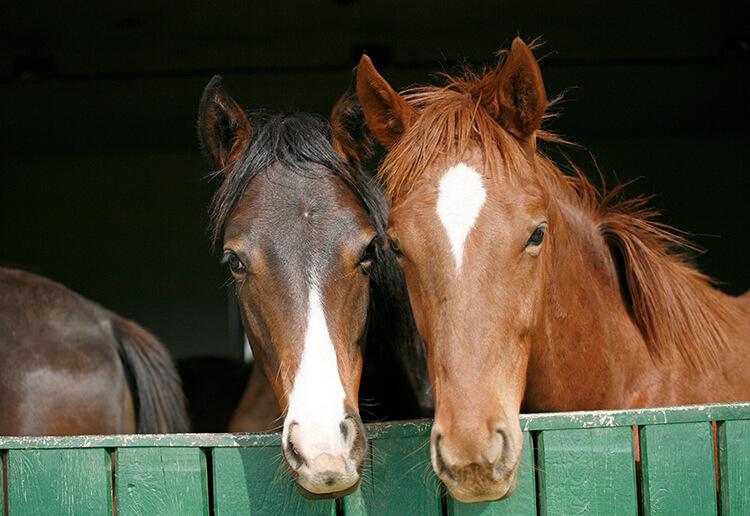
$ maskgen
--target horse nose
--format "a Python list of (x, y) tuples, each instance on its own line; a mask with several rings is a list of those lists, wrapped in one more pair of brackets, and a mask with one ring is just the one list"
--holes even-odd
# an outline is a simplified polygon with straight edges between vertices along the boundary
[(440, 426), (436, 425), (433, 431), (433, 442), (437, 456), (446, 467), (461, 467), (473, 464), (479, 466), (487, 466), (494, 465), (502, 461), (505, 455), (506, 448), (510, 442), (505, 422), (499, 420), (491, 420), (474, 428), (468, 428), (464, 426), (455, 432), (445, 432)]
[(360, 470), (366, 451), (366, 442), (362, 425), (358, 417), (349, 415), (337, 424), (327, 425), (323, 428), (317, 425), (307, 425), (293, 420), (288, 426), (287, 437), (283, 444), (284, 456), (298, 483), (306, 492), (317, 494), (336, 494), (356, 486), (360, 477)]
[(432, 439), (432, 457), (435, 471), (454, 495), (463, 501), (473, 501), (495, 499), (506, 495), (512, 488), (515, 476), (514, 446), (507, 422), (493, 419), (470, 428), (463, 424), (459, 429), (447, 430), (436, 424), (433, 428)]

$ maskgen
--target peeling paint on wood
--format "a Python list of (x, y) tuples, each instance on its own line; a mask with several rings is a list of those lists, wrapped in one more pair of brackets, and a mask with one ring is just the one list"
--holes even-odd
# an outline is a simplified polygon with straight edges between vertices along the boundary
[(725, 516), (732, 515), (750, 515), (750, 420), (742, 421), (727, 421), (721, 424), (718, 431), (719, 449), (720, 475), (721, 480), (720, 487), (721, 514)]
[[(110, 515), (116, 499), (118, 516), (172, 514), (187, 515), (283, 514), (348, 515), (426, 514), (475, 515), (536, 514), (538, 500), (542, 513), (671, 514), (716, 514), (750, 514), (750, 403), (647, 409), (521, 415), (525, 444), (517, 492), (508, 500), (482, 504), (461, 504), (445, 496), (431, 469), (429, 457), (430, 420), (365, 425), (371, 443), (360, 489), (337, 503), (330, 500), (308, 500), (300, 495), (280, 456), (280, 434), (191, 434), (52, 437), (0, 437), (0, 452), (6, 456), (7, 472), (1, 478), (11, 515)], [(641, 501), (635, 493), (631, 425), (641, 426)], [(720, 493), (715, 490), (711, 421), (719, 421)], [(536, 436), (538, 464), (534, 454), (532, 435)]]
[(711, 426), (707, 421), (700, 423), (684, 423), (647, 426), (641, 429), (640, 436), (642, 474), (641, 478), (642, 506), (645, 514), (703, 515), (716, 514), (716, 487), (713, 442)]
[(99, 515), (106, 516), (112, 514), (111, 456), (105, 449), (68, 449), (62, 450), (46, 449), (12, 450), (8, 453), (8, 503), (9, 513), (14, 516), (50, 516)]
[(203, 450), (199, 448), (121, 448), (115, 452), (115, 476), (117, 511), (117, 516), (165, 516), (169, 515), (192, 516), (209, 516), (206, 462)]
[[(716, 404), (631, 410), (522, 414), (520, 418), (522, 431), (530, 431), (616, 427), (659, 424), (750, 419), (750, 403)], [(165, 434), (86, 436), (62, 437), (0, 437), (0, 449), (83, 448), (160, 447), (198, 447), (211, 448), (280, 446), (280, 433), (240, 433), (232, 434), (219, 433), (215, 434)], [(379, 440), (430, 436), (431, 420), (416, 420), (396, 423), (378, 423), (365, 425), (369, 438)]]
[(217, 448), (213, 450), (213, 471), (214, 505), (216, 516), (232, 516), (244, 514), (335, 516), (335, 502), (331, 500), (310, 500), (301, 496), (282, 459), (280, 447), (257, 447), (255, 448)]
[(409, 437), (377, 439), (370, 440), (370, 454), (363, 470), (363, 478), (359, 489), (344, 499), (344, 514), (355, 516), (392, 516), (430, 514), (439, 515), (441, 511), (441, 485), (432, 472), (429, 444), (429, 434)]
[(637, 515), (636, 486), (632, 432), (629, 427), (542, 431), (538, 439), (539, 453), (539, 495), (541, 514), (586, 514)]

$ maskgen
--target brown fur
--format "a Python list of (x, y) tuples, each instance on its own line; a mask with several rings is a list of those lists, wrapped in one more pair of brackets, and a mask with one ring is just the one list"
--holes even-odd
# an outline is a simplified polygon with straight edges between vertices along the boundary
[[(580, 170), (569, 176), (538, 152), (535, 158), (536, 182), (540, 180), (551, 196), (565, 198), (586, 212), (612, 250), (622, 252), (627, 290), (631, 298), (631, 312), (656, 358), (671, 358), (676, 351), (693, 365), (715, 364), (719, 353), (726, 348), (727, 336), (724, 326), (736, 323), (742, 315), (737, 305), (726, 302), (726, 296), (712, 286), (713, 281), (688, 262), (682, 249), (696, 249), (675, 230), (655, 220), (659, 213), (648, 206), (643, 198), (617, 200), (623, 189), (621, 185), (608, 193), (599, 191)], [(403, 139), (397, 141), (386, 156), (378, 174), (386, 185), (389, 196), (397, 200), (408, 194), (418, 180), (438, 161), (458, 161), (478, 145), (483, 158), (485, 171), (505, 171), (508, 180), (517, 183), (529, 180), (527, 155), (495, 118), (492, 106), (486, 106), (478, 92), (488, 88), (486, 80), (499, 72), (493, 69), (482, 77), (466, 69), (462, 77), (444, 76), (448, 82), (445, 86), (426, 86), (407, 90), (403, 97), (419, 112), (419, 116)], [(535, 137), (552, 142), (563, 141), (550, 132), (538, 131)]]
[[(389, 125), (381, 122), (406, 111), (410, 116), (389, 124), (399, 129), (384, 138), (390, 149), (379, 172), (394, 202), (389, 223), (389, 240), (398, 247), (418, 328), (426, 343), (436, 408), (432, 437), (432, 465), (453, 495), (463, 501), (482, 501), (506, 496), (512, 491), (522, 444), (518, 420), (519, 411), (582, 410), (750, 400), (750, 345), (750, 310), (746, 297), (732, 298), (715, 289), (709, 279), (688, 263), (681, 249), (690, 246), (677, 232), (657, 222), (643, 199), (618, 201), (620, 187), (605, 195), (578, 171), (568, 176), (537, 150), (537, 140), (560, 140), (540, 127), (545, 96), (538, 67), (526, 45), (518, 39), (498, 68), (478, 75), (470, 71), (459, 77), (446, 76), (446, 85), (412, 88), (399, 97), (370, 65), (359, 69), (358, 94), (369, 125), (376, 120), (382, 133)], [(481, 175), (487, 198), (465, 242), (462, 269), (457, 268), (436, 210), (441, 173), (461, 161)], [(532, 244), (531, 235), (544, 228), (542, 243)], [(397, 96), (397, 108), (382, 105)]]
[(0, 435), (59, 435), (187, 432), (189, 427), (179, 378), (166, 349), (155, 337), (133, 322), (120, 317), (51, 280), (24, 271), (0, 268), (0, 413)]

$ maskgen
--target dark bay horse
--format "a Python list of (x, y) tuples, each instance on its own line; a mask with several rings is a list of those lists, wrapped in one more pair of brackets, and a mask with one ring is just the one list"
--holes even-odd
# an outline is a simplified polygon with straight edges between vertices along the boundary
[(539, 67), (529, 47), (517, 38), (498, 66), (485, 73), (448, 77), (445, 86), (416, 88), (399, 95), (379, 74), (365, 55), (358, 66), (357, 91), (369, 127), (389, 151), (379, 171), (393, 201), (388, 230), (391, 246), (400, 256), (417, 325), (426, 343), (436, 411), (431, 443), (433, 467), (455, 498), (466, 502), (499, 499), (512, 493), (522, 445), (518, 411), (564, 411), (750, 400), (750, 296), (731, 297), (713, 288), (711, 280), (690, 265), (679, 248), (687, 243), (655, 218), (642, 199), (617, 201), (619, 190), (603, 195), (580, 173), (565, 174), (537, 150), (537, 141), (556, 138), (539, 128), (549, 107)]
[[(339, 496), (356, 488), (367, 447), (359, 409), (358, 393), (364, 360), (366, 375), (373, 364), (381, 380), (401, 398), (424, 397), (424, 384), (416, 373), (413, 385), (398, 380), (424, 362), (401, 271), (392, 251), (384, 247), (386, 208), (382, 193), (360, 166), (370, 144), (352, 86), (333, 110), (331, 123), (310, 114), (246, 113), (225, 90), (218, 75), (206, 86), (200, 106), (198, 126), (202, 149), (222, 181), (212, 202), (211, 217), (214, 242), (222, 246), (223, 259), (234, 280), (243, 323), (255, 356), (269, 381), (284, 417), (282, 436), (283, 457), (306, 495)], [(254, 376), (243, 404), (263, 391), (262, 377)], [(384, 355), (398, 353), (398, 359), (387, 365)]]
[(155, 337), (133, 322), (120, 317), (49, 279), (19, 270), (0, 268), (0, 415), (0, 435), (20, 436), (187, 432), (189, 428), (179, 377), (165, 348)]

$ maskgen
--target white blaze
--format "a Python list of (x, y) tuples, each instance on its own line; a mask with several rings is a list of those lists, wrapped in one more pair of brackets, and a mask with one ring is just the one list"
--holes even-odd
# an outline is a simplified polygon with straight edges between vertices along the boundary
[(441, 179), (439, 185), (439, 195), (437, 203), (437, 214), (448, 236), (457, 269), (461, 269), (465, 241), (475, 224), (481, 209), (486, 199), (486, 193), (481, 175), (475, 170), (463, 163), (459, 163), (448, 170)]
[(284, 422), (283, 441), (288, 443), (288, 427), (293, 420), (300, 424), (295, 433), (295, 444), (306, 457), (313, 458), (322, 453), (344, 453), (348, 451), (339, 426), (344, 419), (344, 402), (345, 394), (340, 378), (336, 353), (327, 325), (325, 315), (317, 285), (313, 281), (308, 298), (307, 326), (305, 334), (303, 351), (289, 398), (288, 412)]

